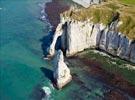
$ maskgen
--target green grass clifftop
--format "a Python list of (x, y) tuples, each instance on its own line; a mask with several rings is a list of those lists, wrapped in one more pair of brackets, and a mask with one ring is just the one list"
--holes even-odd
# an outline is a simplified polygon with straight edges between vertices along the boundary
[(79, 21), (84, 21), (89, 20), (95, 23), (102, 23), (106, 25), (107, 25), (114, 19), (111, 19), (115, 16), (114, 15), (118, 13), (119, 14), (119, 18), (118, 19), (121, 23), (118, 28), (118, 31), (123, 33), (124, 34), (130, 39), (135, 40), (135, 9), (134, 11), (135, 7), (135, 0), (105, 0), (107, 1), (99, 5), (95, 5), (91, 6), (88, 8), (82, 8), (75, 10), (71, 10), (67, 11), (62, 14), (63, 17), (70, 17), (72, 19)]

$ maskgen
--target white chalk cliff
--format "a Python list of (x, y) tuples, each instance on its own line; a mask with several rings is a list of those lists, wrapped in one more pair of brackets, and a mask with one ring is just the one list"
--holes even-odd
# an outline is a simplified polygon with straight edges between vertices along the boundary
[(47, 51), (48, 51), (49, 55), (52, 56), (55, 54), (55, 45), (59, 36), (61, 36), (63, 32), (62, 25), (64, 25), (60, 23), (57, 27), (55, 33), (53, 37), (53, 40), (50, 46)]
[[(101, 23), (95, 24), (93, 22), (89, 21), (78, 21), (68, 18), (61, 17), (61, 26), (63, 23), (64, 28), (63, 29), (59, 29), (60, 28), (58, 25), (58, 29), (58, 30), (62, 30), (60, 31), (60, 35), (58, 35), (58, 31), (56, 31), (54, 35), (55, 37), (57, 35), (57, 37), (61, 35), (61, 46), (62, 50), (65, 50), (67, 56), (71, 56), (78, 52), (88, 48), (98, 48), (103, 50), (115, 56), (117, 56), (123, 59), (125, 59), (134, 63), (135, 63), (135, 40), (131, 40), (126, 37), (125, 35), (120, 32), (117, 31), (117, 26), (118, 28), (121, 23), (121, 22), (117, 20), (113, 21), (113, 22), (106, 26)], [(56, 42), (55, 38), (54, 41), (55, 42)], [(54, 45), (56, 44), (51, 43)], [(62, 25), (61, 27), (62, 28)]]
[(56, 85), (58, 89), (60, 89), (72, 80), (72, 77), (70, 73), (70, 70), (64, 62), (64, 58), (63, 53), (60, 49), (55, 55), (54, 62), (54, 73), (53, 74), (55, 82), (56, 80)]

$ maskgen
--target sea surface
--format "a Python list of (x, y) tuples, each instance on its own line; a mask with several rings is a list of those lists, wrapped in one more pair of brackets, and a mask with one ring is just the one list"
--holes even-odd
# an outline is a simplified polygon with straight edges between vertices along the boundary
[(44, 75), (40, 68), (43, 67), (49, 67), (49, 66), (48, 62), (42, 59), (43, 53), (41, 46), (41, 44), (42, 44), (40, 40), (48, 33), (49, 29), (48, 23), (44, 22), (44, 23), (39, 20), (41, 8), (37, 5), (47, 2), (49, 0), (0, 0), (0, 52), (0, 100), (29, 100), (33, 94), (34, 88), (40, 85), (44, 84), (48, 85), (49, 84), (47, 79)]
[(73, 76), (73, 79), (70, 84), (69, 84), (61, 90), (58, 90), (53, 87), (51, 80), (50, 80), (52, 76), (51, 76), (53, 68), (52, 62), (45, 60), (42, 59), (43, 55), (42, 45), (43, 43), (42, 39), (48, 35), (50, 28), (48, 27), (50, 27), (47, 21), (41, 22), (43, 21), (39, 20), (41, 8), (39, 5), (49, 1), (50, 0), (0, 0), (0, 100), (41, 100), (42, 94), (41, 88), (44, 86), (49, 88), (51, 90), (47, 91), (52, 93), (44, 100), (102, 100), (105, 92), (109, 90), (111, 88), (95, 78), (85, 71), (85, 66), (77, 67), (79, 66), (70, 66), (71, 72)]

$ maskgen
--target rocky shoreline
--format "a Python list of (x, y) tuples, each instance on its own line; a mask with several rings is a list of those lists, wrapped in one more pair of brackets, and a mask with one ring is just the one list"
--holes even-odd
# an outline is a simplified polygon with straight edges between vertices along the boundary
[(48, 16), (48, 19), (50, 23), (53, 27), (55, 29), (60, 22), (60, 14), (64, 12), (65, 11), (70, 9), (69, 5), (68, 5), (63, 2), (59, 0), (53, 0), (52, 2), (46, 3), (45, 11)]
[[(78, 64), (79, 62), (80, 66), (82, 62), (84, 65), (89, 67), (89, 70), (87, 70), (89, 73), (95, 76), (98, 76), (100, 80), (104, 81), (107, 84), (113, 87), (118, 88), (118, 90), (124, 91), (124, 93), (127, 93), (133, 97), (135, 96), (135, 85), (133, 85), (126, 80), (121, 77), (121, 75), (117, 74), (118, 73), (113, 74), (106, 71), (107, 70), (102, 69), (102, 64), (101, 66), (100, 62), (92, 61), (91, 59), (87, 58), (82, 58), (78, 56), (74, 56), (76, 57), (71, 57), (67, 58), (67, 60), (69, 63), (69, 65), (75, 65), (72, 60), (78, 61), (79, 60)], [(58, 0), (53, 0), (53, 1), (46, 4), (45, 11), (48, 17), (47, 17), (50, 23), (53, 27), (53, 29), (54, 31), (60, 22), (60, 13), (61, 13), (69, 9), (70, 9), (69, 5), (67, 5), (63, 3), (62, 4), (59, 0), (57, 1)], [(106, 100), (116, 100), (114, 99), (119, 100), (127, 100), (127, 96), (126, 98), (121, 92), (117, 91), (117, 89), (112, 89), (114, 90), (111, 90), (105, 94), (105, 96)], [(94, 67), (90, 67), (93, 65), (94, 65)], [(75, 79), (73, 78), (73, 80), (77, 80)]]
[(109, 91), (104, 94), (106, 99), (104, 100), (127, 100), (127, 96), (124, 94), (127, 94), (131, 96), (131, 97), (135, 97), (135, 85), (132, 84), (125, 79), (124, 79), (122, 75), (118, 73), (111, 73), (102, 68), (102, 63), (95, 60), (89, 59), (91, 58), (83, 57), (81, 55), (81, 53), (80, 53), (75, 56), (69, 57), (67, 60), (71, 66), (76, 66), (80, 67), (85, 66), (83, 69), (85, 68), (85, 71), (99, 80), (108, 85), (111, 87)]

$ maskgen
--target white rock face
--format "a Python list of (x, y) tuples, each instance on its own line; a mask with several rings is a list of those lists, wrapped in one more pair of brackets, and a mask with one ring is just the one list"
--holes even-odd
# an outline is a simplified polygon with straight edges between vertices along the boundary
[(111, 34), (112, 33), (110, 37), (111, 38), (107, 37), (109, 38), (108, 48), (107, 46), (107, 51), (113, 55), (115, 55), (116, 56), (118, 48), (119, 48), (119, 43), (120, 37), (118, 33), (114, 33), (112, 30)]
[(52, 56), (55, 54), (55, 47), (58, 37), (62, 35), (63, 31), (62, 27), (63, 25), (61, 22), (57, 27), (53, 37), (53, 40), (50, 46), (47, 51), (48, 51), (49, 55)]
[(120, 41), (118, 50), (117, 55), (124, 59), (125, 57), (126, 59), (125, 55), (126, 57), (126, 51), (128, 51), (129, 47), (129, 41), (126, 37), (121, 35), (120, 37)]
[[(61, 23), (66, 23), (66, 28), (64, 28), (63, 32), (60, 26), (58, 26), (58, 29), (62, 31), (60, 31), (56, 31), (55, 35), (53, 36), (57, 38), (56, 39), (54, 38), (54, 41), (50, 47), (51, 48), (50, 50), (50, 54), (54, 54), (54, 46), (58, 37), (58, 36), (62, 35), (61, 42), (62, 46), (61, 44), (62, 49), (66, 51), (66, 55), (69, 56), (71, 56), (77, 53), (78, 52), (85, 50), (83, 49), (92, 48), (99, 48), (115, 56), (119, 56), (120, 58), (128, 60), (134, 63), (135, 63), (135, 42), (132, 40), (130, 40), (120, 32), (117, 32), (117, 27), (119, 27), (120, 22), (117, 21), (113, 22), (108, 26), (103, 25), (102, 23), (100, 24), (93, 24), (92, 22), (88, 21), (83, 22), (79, 21), (75, 21), (69, 18), (63, 19), (65, 18), (61, 18)], [(56, 32), (58, 34), (58, 32), (61, 34), (56, 36)], [(52, 49), (53, 52), (51, 52)]]
[(56, 54), (54, 60), (54, 71), (53, 75), (56, 82), (57, 88), (60, 89), (72, 80), (72, 77), (70, 73), (70, 70), (64, 62), (64, 58), (63, 53), (60, 49)]
[[(100, 25), (96, 24), (98, 25), (93, 25), (93, 23), (83, 22), (76, 22), (72, 21), (71, 23), (67, 25), (67, 46), (66, 55), (73, 55), (77, 52), (76, 51), (80, 52), (78, 51), (82, 51), (87, 48), (94, 47), (96, 46), (97, 37), (96, 37), (100, 30)], [(92, 34), (93, 33), (95, 34)]]
[[(72, 22), (69, 23), (71, 24), (67, 23), (67, 35), (62, 34), (64, 35), (61, 36), (65, 35), (63, 36), (67, 36), (67, 40), (65, 44), (65, 45), (67, 44), (66, 48), (67, 46), (66, 55), (69, 56), (74, 55), (76, 52), (77, 50), (77, 52), (82, 51), (85, 49), (90, 48), (94, 48), (98, 46), (99, 44), (99, 43), (101, 36), (100, 37), (101, 30), (105, 28), (106, 27), (101, 24), (97, 24), (93, 25), (95, 24), (88, 22), (76, 22), (72, 21)], [(63, 39), (62, 42), (64, 41)], [(103, 40), (105, 40), (104, 38)], [(104, 44), (103, 45), (104, 47)]]
[[(105, 26), (102, 24), (94, 24), (88, 21), (82, 22), (77, 21), (73, 21), (73, 20), (68, 18), (68, 20), (66, 19), (61, 19), (62, 23), (66, 22), (67, 24), (67, 29), (66, 33), (64, 33), (63, 32), (62, 37), (66, 37), (64, 38), (62, 38), (62, 42), (65, 44), (66, 54), (67, 56), (71, 56), (78, 52), (85, 50), (83, 49), (92, 48), (96, 48), (97, 47), (115, 56), (119, 56), (120, 58), (128, 60), (134, 63), (135, 63), (135, 42), (132, 40), (130, 40), (125, 36), (121, 33), (116, 31), (119, 23), (118, 21), (114, 22), (111, 22), (113, 23), (109, 25), (111, 26)], [(66, 38), (66, 43), (64, 39)]]
[(129, 53), (128, 54), (130, 55), (128, 55), (131, 62), (135, 62), (135, 41), (131, 43), (130, 46)]

